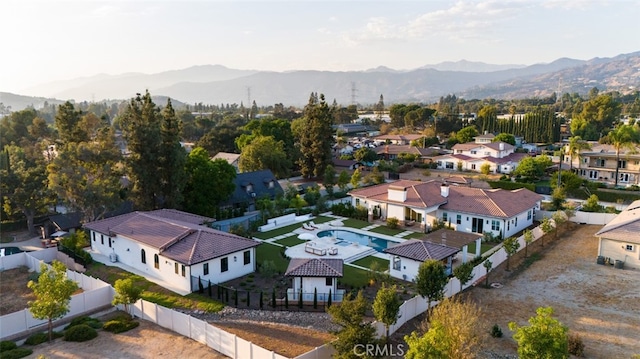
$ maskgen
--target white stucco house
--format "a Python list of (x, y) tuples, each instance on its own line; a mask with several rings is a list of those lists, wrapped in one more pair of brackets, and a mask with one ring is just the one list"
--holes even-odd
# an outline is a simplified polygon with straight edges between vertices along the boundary
[[(520, 153), (515, 153), (515, 147), (505, 142), (467, 142), (469, 143), (457, 144), (452, 148), (453, 153), (435, 157), (432, 160), (437, 163), (437, 169), (452, 170), (456, 170), (480, 172), (482, 164), (489, 164), (491, 173), (503, 173), (508, 174), (514, 171), (521, 159), (528, 156), (528, 154)], [(481, 140), (488, 139), (487, 135), (483, 135), (475, 138)]]
[(533, 224), (534, 212), (539, 209), (543, 197), (525, 188), (510, 191), (499, 189), (484, 189), (453, 185), (434, 180), (425, 182), (406, 180), (401, 180), (353, 190), (348, 193), (352, 199), (352, 205), (365, 207), (371, 217), (375, 213), (382, 218), (397, 218), (401, 221), (415, 221), (424, 229), (428, 229), (434, 221), (442, 221), (457, 231), (482, 234), (489, 232), (494, 236), (509, 237), (525, 229)]
[(317, 292), (317, 298), (318, 302), (327, 302), (330, 294), (332, 302), (341, 302), (344, 295), (344, 290), (338, 289), (337, 284), (338, 278), (343, 277), (343, 260), (331, 258), (292, 258), (286, 271), (284, 276), (292, 278), (292, 287), (287, 290), (288, 301), (297, 301), (302, 292), (302, 298), (304, 302), (311, 302), (315, 299), (313, 294)]
[(97, 254), (94, 259), (108, 258), (110, 262), (116, 261), (129, 267), (153, 281), (164, 283), (168, 289), (181, 293), (189, 293), (197, 289), (198, 278), (215, 284), (225, 282), (253, 272), (256, 268), (255, 249), (259, 242), (232, 234), (216, 230), (207, 226), (213, 219), (176, 210), (164, 209), (146, 212), (135, 212), (87, 223), (83, 226), (89, 230), (92, 254)]
[(389, 272), (392, 277), (402, 279), (408, 281), (414, 281), (417, 275), (420, 265), (428, 260), (434, 260), (441, 261), (445, 266), (447, 275), (452, 274), (453, 257), (461, 250), (444, 244), (439, 244), (419, 239), (411, 239), (389, 248), (385, 248), (384, 252), (390, 254), (390, 265)]
[(628, 207), (596, 233), (599, 239), (598, 255), (609, 259), (613, 262), (618, 261), (622, 261), (624, 267), (629, 268), (640, 269), (640, 199), (631, 203)]

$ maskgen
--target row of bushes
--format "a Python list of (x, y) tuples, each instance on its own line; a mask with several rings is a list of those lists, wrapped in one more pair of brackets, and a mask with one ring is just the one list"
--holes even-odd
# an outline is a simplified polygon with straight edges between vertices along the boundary
[[(132, 329), (138, 326), (139, 322), (133, 320), (127, 315), (120, 315), (115, 318), (104, 323), (97, 319), (86, 316), (79, 317), (74, 319), (65, 327), (63, 332), (52, 331), (52, 339), (62, 338), (66, 341), (75, 342), (84, 342), (96, 338), (98, 334), (97, 330), (102, 329), (114, 333), (121, 333)], [(33, 353), (32, 348), (18, 347), (16, 343), (12, 341), (2, 341), (0, 344), (0, 359), (16, 359), (23, 358)], [(24, 344), (28, 346), (35, 346), (49, 341), (49, 332), (39, 332), (33, 334), (26, 339)]]
[[(591, 194), (596, 194), (600, 201), (616, 203), (619, 201), (623, 201), (629, 203), (640, 199), (640, 194), (635, 192), (623, 191), (601, 190), (592, 190)], [(584, 189), (573, 189), (567, 191), (568, 196), (574, 198), (585, 200), (590, 196)]]
[(351, 218), (367, 221), (368, 219), (368, 214), (367, 209), (361, 206), (354, 207), (351, 203), (339, 203), (331, 206), (331, 212), (335, 215)]
[(506, 181), (487, 181), (487, 182), (491, 187), (492, 188), (499, 188), (507, 190), (513, 190), (522, 188), (526, 188), (534, 192), (536, 187), (535, 184), (529, 183), (516, 182)]

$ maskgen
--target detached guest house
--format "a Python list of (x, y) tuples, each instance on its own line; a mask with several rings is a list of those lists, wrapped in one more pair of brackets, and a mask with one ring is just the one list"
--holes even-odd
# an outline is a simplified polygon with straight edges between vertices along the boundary
[(99, 259), (105, 256), (111, 262), (118, 262), (132, 268), (136, 273), (141, 273), (151, 281), (163, 283), (167, 288), (180, 293), (191, 293), (194, 281), (197, 287), (198, 276), (203, 282), (220, 283), (254, 272), (255, 268), (255, 248), (259, 243), (253, 240), (213, 229), (207, 226), (213, 219), (175, 210), (164, 209), (147, 212), (134, 212), (85, 224), (85, 228), (89, 230), (92, 252), (99, 255), (94, 258)]

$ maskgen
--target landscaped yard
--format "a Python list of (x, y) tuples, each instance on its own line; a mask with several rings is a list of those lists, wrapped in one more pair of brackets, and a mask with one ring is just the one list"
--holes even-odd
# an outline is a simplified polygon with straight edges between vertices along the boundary
[(349, 265), (344, 265), (343, 270), (343, 277), (338, 280), (343, 285), (344, 285), (356, 288), (361, 288), (368, 285), (369, 281), (370, 274), (365, 270), (360, 269)]
[(354, 264), (368, 269), (371, 269), (374, 264), (378, 271), (385, 271), (389, 269), (389, 260), (384, 259), (373, 256), (367, 256), (356, 261), (352, 263)]
[(317, 216), (311, 220), (302, 222), (296, 223), (264, 232), (256, 232), (252, 234), (255, 237), (263, 240), (268, 239), (292, 232), (297, 229), (301, 228), (303, 223), (308, 223), (312, 221), (316, 224), (324, 223), (330, 221), (335, 220), (335, 218), (323, 216)]
[(374, 228), (368, 230), (375, 233), (385, 234), (386, 235), (393, 236), (400, 233), (404, 232), (406, 230), (400, 229), (392, 229), (386, 226), (382, 226)]
[(263, 243), (256, 248), (256, 261), (259, 267), (263, 265), (265, 261), (272, 261), (275, 265), (277, 271), (284, 274), (289, 264), (289, 260), (284, 258), (282, 254), (284, 248), (273, 244), (267, 243)]
[(300, 239), (295, 235), (290, 237), (285, 238), (275, 241), (274, 242), (287, 247), (292, 247), (296, 245), (304, 243), (305, 241)]
[[(482, 242), (481, 245), (481, 254), (483, 254), (488, 251), (497, 246), (499, 244), (495, 243), (490, 243)], [(476, 252), (476, 246), (475, 242), (468, 244), (468, 250), (467, 252), (471, 254), (475, 254)]]
[(350, 218), (342, 220), (342, 221), (345, 227), (348, 227), (360, 229), (368, 226), (372, 224), (365, 221)]

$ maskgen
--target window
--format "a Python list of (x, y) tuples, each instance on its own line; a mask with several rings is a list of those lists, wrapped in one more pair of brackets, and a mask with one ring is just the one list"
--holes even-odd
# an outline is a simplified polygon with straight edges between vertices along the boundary
[(459, 214), (457, 215), (456, 216), (456, 224), (461, 224), (461, 215)]
[(532, 212), (530, 209), (527, 213), (527, 220), (531, 220), (532, 216)]
[(500, 229), (500, 222), (497, 220), (492, 220), (491, 223), (491, 227), (492, 231), (499, 231)]
[(174, 264), (174, 268), (175, 274), (179, 274), (179, 266), (177, 262), (175, 263)]
[(356, 198), (355, 202), (357, 207), (358, 206), (360, 205), (360, 199), (358, 198)]
[(146, 264), (146, 253), (144, 249), (141, 249), (141, 262), (144, 264)]
[(209, 265), (208, 263), (204, 263), (203, 266), (203, 273), (204, 275), (208, 275), (209, 273)]
[(626, 160), (619, 160), (618, 163), (618, 168), (625, 169), (626, 167)]
[(600, 167), (604, 167), (605, 165), (605, 160), (603, 159), (596, 159), (596, 166)]
[(448, 216), (447, 212), (443, 212), (442, 217), (443, 222), (447, 222), (448, 218)]
[(514, 224), (517, 228), (518, 223), (518, 219), (516, 216)]
[(104, 245), (104, 237), (101, 233), (101, 244)]
[(446, 162), (445, 168), (446, 167), (448, 169), (453, 169), (454, 167), (454, 163), (452, 162)]
[(619, 176), (619, 181), (622, 182), (629, 182), (629, 174), (627, 173), (620, 173)]
[(326, 286), (332, 286), (333, 284), (333, 278), (329, 277), (327, 277), (326, 280)]
[(442, 161), (437, 161), (437, 167), (442, 167)]
[(243, 253), (244, 261), (244, 265), (250, 264), (251, 262), (251, 255), (250, 251), (246, 251)]
[(159, 258), (158, 254), (154, 254), (154, 267), (157, 269), (159, 269)]
[(628, 251), (634, 251), (634, 246), (632, 245), (627, 244), (625, 250)]
[(185, 277), (186, 271), (185, 265), (182, 265), (181, 268), (181, 273), (183, 277)]
[(471, 164), (471, 168), (472, 170), (476, 170), (476, 164)]
[(598, 177), (598, 171), (594, 171), (593, 170), (589, 171), (589, 178), (592, 179), (597, 179)]
[(476, 150), (472, 150), (471, 153), (472, 154), (477, 154), (477, 151)]
[(396, 256), (394, 258), (393, 265), (393, 269), (396, 270), (401, 270), (401, 261), (400, 257)]
[(228, 271), (228, 257), (225, 257), (221, 259), (221, 272), (225, 272)]
[(490, 154), (490, 152), (484, 152), (485, 157), (486, 156), (489, 156)]
[(108, 245), (111, 249), (112, 245), (112, 240), (110, 236), (108, 239)]
[(96, 240), (96, 236), (95, 232), (92, 232), (92, 238), (95, 243)]

